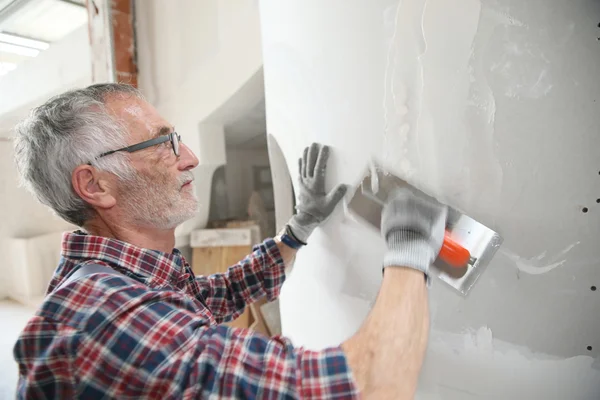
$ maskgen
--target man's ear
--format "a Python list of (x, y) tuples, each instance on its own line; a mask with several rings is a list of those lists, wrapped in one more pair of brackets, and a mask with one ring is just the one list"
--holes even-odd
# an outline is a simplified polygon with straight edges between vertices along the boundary
[(116, 199), (114, 195), (115, 189), (108, 178), (107, 174), (99, 171), (90, 165), (81, 165), (76, 167), (72, 174), (72, 185), (76, 193), (86, 202), (95, 208), (106, 209), (112, 208), (116, 203)]

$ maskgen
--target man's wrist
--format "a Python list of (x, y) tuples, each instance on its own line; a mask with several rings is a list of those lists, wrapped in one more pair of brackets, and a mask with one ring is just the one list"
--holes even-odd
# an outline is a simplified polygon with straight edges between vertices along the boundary
[(289, 224), (285, 226), (285, 234), (289, 236), (296, 242), (303, 246), (307, 245), (306, 241), (305, 240), (301, 240), (294, 232), (290, 225)]
[(384, 256), (383, 265), (384, 269), (390, 267), (399, 267), (410, 268), (423, 273), (425, 276), (429, 286), (430, 282), (429, 270), (432, 263), (435, 259), (435, 254), (431, 244), (422, 238), (422, 236), (414, 232), (404, 231), (397, 231), (389, 234), (387, 238), (388, 250)]
[(430, 243), (417, 233), (409, 231), (396, 231), (388, 234), (387, 240), (388, 250), (384, 258), (384, 267), (398, 265), (408, 267), (427, 273), (431, 264), (435, 259), (435, 253)]
[(301, 248), (306, 245), (306, 243), (297, 238), (294, 234), (292, 230), (289, 225), (286, 225), (279, 234), (278, 237), (279, 241), (291, 248), (295, 250), (299, 250)]
[(315, 218), (309, 214), (301, 211), (300, 211), (292, 217), (289, 221), (287, 225), (288, 230), (287, 233), (300, 243), (306, 244), (309, 237), (319, 224)]
[(295, 250), (298, 250), (304, 246), (300, 243), (296, 241), (289, 235), (284, 233), (280, 237), (280, 241), (287, 246)]

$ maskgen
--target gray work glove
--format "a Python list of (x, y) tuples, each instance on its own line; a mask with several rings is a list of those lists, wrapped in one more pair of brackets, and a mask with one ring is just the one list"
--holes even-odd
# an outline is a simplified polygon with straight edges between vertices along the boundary
[(420, 197), (416, 195), (408, 188), (403, 188), (392, 192), (382, 212), (381, 229), (388, 246), (388, 250), (384, 258), (384, 268), (392, 266), (413, 268), (424, 273), (429, 279), (429, 268), (436, 259), (443, 244), (447, 214), (447, 207), (433, 200)]
[(329, 156), (329, 147), (314, 142), (312, 145), (304, 150), (303, 156), (299, 161), (299, 188), (298, 199), (296, 207), (297, 212), (291, 219), (288, 224), (293, 235), (297, 239), (305, 244), (308, 238), (315, 228), (329, 217), (337, 205), (346, 193), (347, 189), (346, 185), (340, 185), (328, 193), (325, 190), (325, 182), (327, 161)]

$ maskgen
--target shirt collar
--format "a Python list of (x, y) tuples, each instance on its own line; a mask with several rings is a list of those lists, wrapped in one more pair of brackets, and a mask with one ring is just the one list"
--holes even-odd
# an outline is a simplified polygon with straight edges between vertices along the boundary
[(96, 260), (103, 261), (112, 265), (121, 267), (136, 274), (144, 276), (150, 279), (150, 283), (162, 284), (169, 283), (176, 285), (187, 275), (187, 262), (178, 249), (174, 248), (171, 254), (155, 250), (141, 248), (119, 240), (105, 237), (90, 235), (82, 231), (76, 231), (71, 233), (67, 232), (63, 236), (61, 255), (78, 263), (89, 260)]

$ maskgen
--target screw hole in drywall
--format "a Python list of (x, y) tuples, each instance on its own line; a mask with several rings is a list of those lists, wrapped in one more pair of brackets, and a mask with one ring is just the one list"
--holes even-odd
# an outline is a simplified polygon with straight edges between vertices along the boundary
[(587, 213), (588, 212), (588, 208), (587, 207), (583, 207), (581, 211), (584, 213)]
[(600, 205), (600, 199), (599, 197), (596, 201), (596, 203), (599, 203)]
[(587, 350), (590, 351), (592, 351), (592, 346), (587, 346)]
[(591, 286), (590, 290), (591, 288), (591, 291), (596, 291), (597, 287), (596, 289), (596, 286)]

